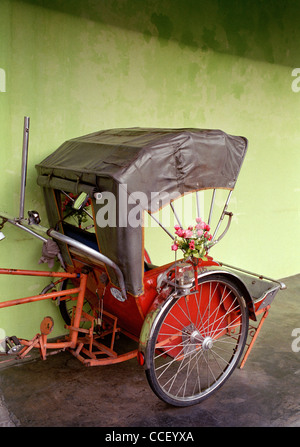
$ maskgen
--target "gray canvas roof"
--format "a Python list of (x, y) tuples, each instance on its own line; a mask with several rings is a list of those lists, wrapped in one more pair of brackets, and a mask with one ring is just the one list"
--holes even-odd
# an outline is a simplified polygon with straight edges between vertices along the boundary
[(58, 184), (62, 179), (72, 181), (81, 185), (89, 185), (101, 191), (108, 187), (107, 178), (111, 179), (115, 184), (127, 184), (128, 195), (138, 191), (144, 192), (150, 200), (151, 192), (178, 192), (182, 194), (186, 192), (210, 188), (220, 188), (233, 189), (235, 185), (247, 148), (247, 142), (246, 138), (229, 135), (220, 130), (131, 128), (106, 130), (69, 140), (64, 143), (54, 152), (37, 166), (39, 174), (38, 183), (42, 186), (46, 186), (51, 174), (52, 185)]
[[(74, 193), (100, 191), (112, 192), (116, 196), (118, 210), (125, 195), (121, 197), (119, 185), (126, 185), (126, 194), (133, 196), (137, 192), (141, 192), (147, 196), (146, 205), (140, 204), (146, 211), (155, 212), (158, 208), (167, 204), (170, 197), (174, 199), (185, 193), (201, 189), (218, 188), (233, 189), (246, 153), (247, 140), (243, 137), (229, 135), (221, 130), (131, 128), (106, 130), (68, 140), (44, 160), (37, 165), (38, 177), (38, 184), (44, 188), (49, 221), (53, 227), (59, 219), (56, 206), (50, 205), (54, 195), (46, 193), (51, 188)], [(137, 295), (143, 294), (143, 270), (144, 252), (143, 229), (139, 227), (123, 226), (101, 228), (97, 224), (95, 229), (101, 251), (118, 265), (123, 273), (128, 292)], [(100, 206), (93, 199), (93, 207), (96, 216)], [(117, 281), (111, 270), (110, 275), (112, 281)], [(134, 205), (125, 207), (127, 214)], [(155, 200), (155, 193), (161, 201)], [(162, 197), (161, 192), (168, 193)]]

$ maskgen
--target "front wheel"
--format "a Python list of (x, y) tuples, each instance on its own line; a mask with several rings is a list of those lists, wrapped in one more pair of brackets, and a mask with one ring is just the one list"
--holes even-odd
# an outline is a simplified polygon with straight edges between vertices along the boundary
[(148, 344), (146, 354), (149, 364), (146, 374), (149, 384), (158, 397), (167, 403), (177, 406), (187, 406), (197, 404), (212, 394), (226, 381), (237, 365), (245, 347), (248, 331), (248, 311), (241, 292), (233, 282), (221, 275), (215, 275), (199, 280), (198, 291), (193, 294), (172, 299), (158, 314), (153, 324), (152, 336)]

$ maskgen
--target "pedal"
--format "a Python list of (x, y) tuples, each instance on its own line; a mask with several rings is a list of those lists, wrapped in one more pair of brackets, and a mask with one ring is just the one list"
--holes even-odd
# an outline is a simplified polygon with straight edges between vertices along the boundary
[(7, 337), (5, 338), (6, 348), (6, 354), (15, 354), (19, 352), (23, 347), (20, 342), (18, 338), (15, 336), (10, 336), (12, 337)]

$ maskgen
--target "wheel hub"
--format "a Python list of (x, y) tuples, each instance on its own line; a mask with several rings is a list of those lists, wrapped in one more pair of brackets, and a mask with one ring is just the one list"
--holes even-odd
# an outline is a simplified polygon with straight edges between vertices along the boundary
[(203, 337), (203, 335), (199, 332), (200, 331), (193, 326), (195, 325), (191, 325), (186, 327), (185, 328), (183, 332), (182, 337), (184, 344), (184, 350), (185, 354), (189, 354), (190, 352), (194, 352), (195, 350), (196, 349), (201, 347), (203, 351), (207, 351), (213, 348), (213, 338), (209, 336)]
[(213, 345), (213, 340), (212, 338), (208, 336), (207, 338), (206, 336), (202, 343), (202, 349), (205, 351), (212, 349)]

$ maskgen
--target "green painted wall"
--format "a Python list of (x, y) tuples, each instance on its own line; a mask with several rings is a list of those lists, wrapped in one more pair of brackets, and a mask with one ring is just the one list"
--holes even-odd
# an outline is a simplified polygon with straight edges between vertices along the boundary
[[(300, 25), (300, 1), (224, 0), (76, 0), (0, 0), (0, 67), (5, 73), (5, 92), (0, 92), (0, 143), (1, 157), (0, 208), (17, 216), (19, 208), (20, 172), (23, 124), (23, 116), (28, 115), (31, 119), (26, 209), (39, 209), (45, 226), (46, 221), (41, 192), (36, 184), (35, 164), (69, 138), (105, 128), (138, 126), (219, 128), (230, 133), (246, 136), (249, 140), (248, 154), (233, 196), (231, 210), (236, 214), (230, 232), (212, 254), (229, 263), (277, 278), (299, 273), (299, 202), (300, 92), (292, 91), (292, 69), (299, 67)], [(63, 325), (55, 306), (51, 302), (21, 306), (1, 311), (0, 326), (10, 333), (30, 338), (38, 332), (40, 322), (46, 314), (55, 317), (55, 335), (63, 332)], [(0, 246), (0, 266), (36, 269), (41, 250), (41, 243), (6, 224), (4, 231), (6, 237)], [(38, 293), (46, 283), (40, 280), (1, 277), (1, 300)], [(147, 232), (147, 241), (154, 263), (172, 259), (169, 240), (154, 228), (151, 233)]]

